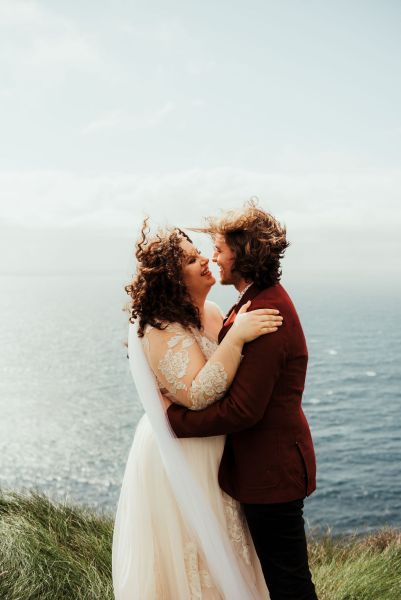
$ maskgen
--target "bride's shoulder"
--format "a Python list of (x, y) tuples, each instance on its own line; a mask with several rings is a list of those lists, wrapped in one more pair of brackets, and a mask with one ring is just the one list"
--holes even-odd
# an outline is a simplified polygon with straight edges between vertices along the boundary
[(187, 336), (191, 333), (181, 324), (177, 322), (169, 322), (165, 321), (160, 323), (160, 328), (147, 324), (144, 328), (144, 335), (147, 337), (156, 337), (161, 339), (165, 338), (169, 338), (173, 336)]
[(213, 314), (217, 314), (221, 316), (225, 316), (224, 315), (221, 308), (220, 307), (217, 303), (213, 301), (208, 300), (205, 302), (205, 306), (208, 311), (209, 311)]
[(207, 300), (205, 303), (205, 309), (207, 313), (210, 317), (212, 317), (220, 319), (220, 320), (224, 318), (224, 315), (221, 309), (218, 304), (212, 301)]

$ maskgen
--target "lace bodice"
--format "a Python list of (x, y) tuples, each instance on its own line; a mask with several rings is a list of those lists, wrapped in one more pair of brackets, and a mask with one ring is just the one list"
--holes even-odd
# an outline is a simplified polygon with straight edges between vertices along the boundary
[(186, 329), (181, 324), (171, 323), (163, 331), (148, 325), (145, 328), (143, 342), (146, 354), (158, 381), (162, 393), (169, 396), (173, 401), (183, 404), (194, 410), (199, 410), (214, 402), (223, 396), (229, 385), (227, 373), (224, 364), (219, 361), (213, 360), (213, 355), (219, 344), (195, 328)]

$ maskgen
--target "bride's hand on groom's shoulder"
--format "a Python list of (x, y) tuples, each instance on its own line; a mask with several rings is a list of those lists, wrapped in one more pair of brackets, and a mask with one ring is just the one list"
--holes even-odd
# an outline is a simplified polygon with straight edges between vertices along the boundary
[(240, 309), (233, 323), (233, 330), (242, 340), (245, 343), (252, 341), (262, 335), (270, 333), (276, 332), (284, 320), (277, 309), (258, 309), (248, 312), (247, 311), (252, 301), (247, 301)]

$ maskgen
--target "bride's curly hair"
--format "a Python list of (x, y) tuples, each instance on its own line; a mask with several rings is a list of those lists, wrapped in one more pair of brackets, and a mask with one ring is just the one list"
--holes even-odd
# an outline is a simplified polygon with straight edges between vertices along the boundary
[(194, 326), (201, 329), (201, 322), (198, 308), (193, 303), (183, 279), (182, 269), (185, 253), (181, 246), (182, 239), (192, 241), (185, 232), (178, 228), (159, 230), (154, 236), (149, 236), (148, 217), (143, 222), (141, 236), (135, 247), (135, 255), (138, 262), (136, 274), (133, 279), (124, 289), (132, 299), (126, 307), (130, 314), (129, 320), (132, 324), (138, 318), (138, 335), (143, 338), (144, 328), (147, 324), (159, 329), (164, 329), (168, 323), (177, 322), (186, 327)]

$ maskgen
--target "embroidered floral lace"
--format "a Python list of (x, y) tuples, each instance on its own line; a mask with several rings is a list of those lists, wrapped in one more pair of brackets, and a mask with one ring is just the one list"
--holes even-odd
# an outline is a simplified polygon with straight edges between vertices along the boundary
[(223, 364), (217, 361), (209, 360), (217, 347), (217, 343), (193, 328), (189, 331), (179, 324), (169, 324), (163, 331), (149, 326), (145, 327), (144, 347), (156, 375), (162, 392), (178, 403), (184, 404), (193, 410), (199, 410), (214, 402), (223, 396), (228, 387), (227, 374)]

